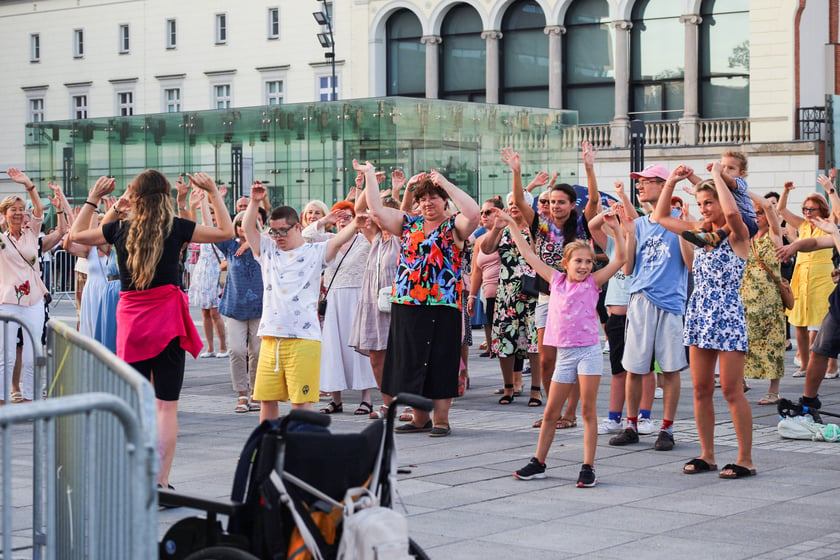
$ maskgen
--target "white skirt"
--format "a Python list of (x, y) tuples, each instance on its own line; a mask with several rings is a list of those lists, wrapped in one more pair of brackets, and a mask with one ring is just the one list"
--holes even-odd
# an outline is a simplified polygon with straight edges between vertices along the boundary
[(320, 390), (328, 392), (336, 391), (369, 389), (377, 386), (368, 357), (360, 354), (348, 345), (356, 309), (360, 301), (361, 291), (360, 287), (332, 288), (327, 295), (328, 303), (323, 326), (321, 350)]

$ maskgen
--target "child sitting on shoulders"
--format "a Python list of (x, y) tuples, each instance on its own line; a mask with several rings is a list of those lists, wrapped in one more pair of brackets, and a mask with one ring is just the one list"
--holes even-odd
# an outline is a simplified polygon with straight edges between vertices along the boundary
[[(747, 173), (747, 158), (743, 152), (728, 150), (721, 155), (720, 163), (722, 167), (721, 177), (733, 194), (739, 211), (748, 230), (751, 239), (757, 232), (758, 228), (754, 206), (748, 191), (748, 186), (745, 178)], [(703, 225), (698, 229), (686, 230), (681, 234), (683, 238), (700, 247), (708, 246), (717, 247), (731, 232), (727, 226), (713, 231), (713, 224), (704, 221)], [(688, 177), (693, 186), (702, 181), (695, 173)], [(710, 172), (713, 164), (711, 163), (705, 167)]]
[(625, 263), (632, 241), (632, 235), (626, 238), (615, 214), (617, 208), (623, 220), (627, 219), (622, 206), (616, 205), (604, 214), (605, 227), (610, 229), (616, 241), (616, 257), (600, 270), (593, 272), (595, 256), (593, 249), (587, 242), (579, 240), (568, 243), (564, 249), (562, 263), (564, 273), (549, 266), (536, 255), (509, 215), (499, 209), (495, 211), (497, 218), (508, 223), (513, 238), (521, 254), (534, 269), (551, 287), (548, 316), (544, 337), (544, 344), (557, 347), (557, 358), (535, 455), (526, 466), (514, 473), (515, 478), (526, 480), (545, 477), (545, 460), (555, 434), (557, 421), (561, 418), (563, 404), (579, 379), (584, 425), (584, 461), (577, 482), (577, 488), (594, 487), (597, 481), (593, 467), (597, 442), (597, 424), (596, 401), (603, 368), (603, 360), (599, 338), (599, 317), (596, 310), (600, 289)]

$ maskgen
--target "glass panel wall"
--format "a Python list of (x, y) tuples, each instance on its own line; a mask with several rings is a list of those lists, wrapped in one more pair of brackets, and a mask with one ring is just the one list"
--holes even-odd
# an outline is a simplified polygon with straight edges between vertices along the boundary
[(544, 31), (545, 25), (545, 17), (541, 8), (534, 0), (520, 0), (509, 7), (502, 21), (502, 38), (500, 44), (500, 98), (503, 103), (523, 106), (548, 107), (548, 81), (549, 77), (548, 56), (548, 38)]
[(728, 0), (724, 2), (713, 0), (706, 0), (702, 3), (699, 47), (700, 95), (700, 113), (702, 118), (736, 118), (749, 116), (749, 0)]
[(464, 101), (483, 102), (486, 98), (486, 40), (481, 38), (482, 26), (481, 18), (474, 8), (466, 4), (460, 4), (450, 10), (444, 19), (441, 29), (440, 62), (440, 98)]
[(387, 78), (387, 95), (392, 96), (425, 97), (425, 45), (421, 43), (422, 29), (420, 22), (416, 15), (408, 9), (401, 9), (394, 13), (388, 20), (386, 26)]
[(26, 129), (26, 167), (34, 181), (44, 193), (47, 181), (59, 182), (74, 202), (81, 205), (90, 186), (103, 174), (116, 177), (118, 196), (138, 172), (151, 167), (159, 169), (172, 181), (190, 172), (204, 171), (229, 188), (225, 201), (232, 207), (238, 197), (248, 194), (252, 179), (266, 183), (272, 205), (287, 204), (298, 208), (314, 197), (331, 204), (344, 198), (354, 183), (353, 158), (372, 161), (383, 172), (400, 168), (408, 175), (434, 167), (479, 200), (510, 190), (510, 176), (499, 159), (500, 150), (509, 145), (521, 153), (525, 178), (541, 170), (559, 170), (561, 182), (577, 183), (577, 113), (570, 111), (393, 97), (330, 102), (278, 105), (210, 111), (153, 114), (124, 117), (30, 123)]

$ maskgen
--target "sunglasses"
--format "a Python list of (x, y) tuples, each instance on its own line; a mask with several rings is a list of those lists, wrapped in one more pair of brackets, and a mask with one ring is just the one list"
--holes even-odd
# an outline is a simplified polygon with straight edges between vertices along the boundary
[(483, 210), (485, 211), (481, 211), (481, 216), (487, 217), (492, 215), (493, 214), (493, 210)]
[(549, 200), (547, 199), (538, 199), (538, 203), (541, 204), (548, 204), (549, 202)]

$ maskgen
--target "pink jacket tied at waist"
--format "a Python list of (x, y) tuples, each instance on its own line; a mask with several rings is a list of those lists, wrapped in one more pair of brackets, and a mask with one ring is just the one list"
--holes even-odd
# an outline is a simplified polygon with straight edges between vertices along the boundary
[(173, 338), (179, 337), (181, 347), (195, 357), (200, 353), (203, 344), (190, 316), (187, 295), (176, 286), (170, 284), (142, 291), (122, 291), (117, 309), (117, 356), (129, 363), (136, 362), (152, 358), (161, 353)]

